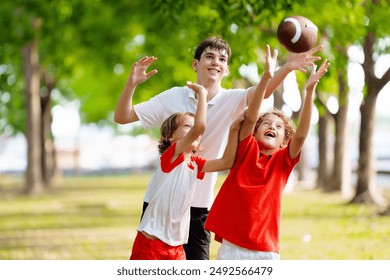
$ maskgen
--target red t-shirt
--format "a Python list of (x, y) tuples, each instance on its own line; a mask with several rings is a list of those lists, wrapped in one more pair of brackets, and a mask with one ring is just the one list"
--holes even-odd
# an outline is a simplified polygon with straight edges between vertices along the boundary
[(239, 143), (237, 150), (236, 161), (220, 190), (211, 208), (205, 227), (216, 234), (216, 240), (220, 241), (224, 239), (239, 246), (252, 250), (271, 252), (279, 253), (279, 235), (281, 204), (281, 199), (283, 190), (286, 185), (288, 178), (294, 167), (298, 163), (300, 156), (292, 160), (289, 155), (288, 147), (279, 150), (268, 156), (261, 153), (257, 142), (252, 135), (251, 135)]

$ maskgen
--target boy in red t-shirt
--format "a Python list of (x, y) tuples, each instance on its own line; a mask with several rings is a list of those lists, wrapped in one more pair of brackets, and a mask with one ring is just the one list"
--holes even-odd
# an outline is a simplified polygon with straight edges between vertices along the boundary
[(266, 69), (247, 111), (240, 130), (239, 139), (235, 163), (220, 190), (211, 208), (205, 227), (216, 234), (216, 240), (223, 242), (218, 251), (217, 259), (280, 259), (279, 252), (279, 237), (281, 201), (282, 193), (291, 172), (299, 160), (300, 152), (309, 131), (314, 98), (315, 89), (320, 79), (325, 73), (330, 64), (325, 59), (317, 71), (315, 65), (306, 84), (306, 95), (299, 123), (295, 133), (291, 120), (280, 111), (276, 110), (260, 115), (260, 107), (265, 94), (268, 83), (273, 76), (277, 53), (276, 49), (272, 56), (269, 46), (267, 46), (266, 59)]

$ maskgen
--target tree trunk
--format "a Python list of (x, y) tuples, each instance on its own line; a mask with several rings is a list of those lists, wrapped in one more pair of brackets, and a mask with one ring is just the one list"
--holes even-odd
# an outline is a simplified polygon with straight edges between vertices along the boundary
[(352, 174), (352, 170), (350, 158), (349, 144), (349, 131), (350, 133), (348, 122), (348, 103), (340, 106), (338, 112), (335, 117), (336, 125), (335, 141), (334, 154), (334, 166), (333, 173), (332, 177), (333, 181), (331, 184), (333, 189), (336, 190), (341, 191), (344, 197), (352, 197), (352, 185), (351, 180)]
[(43, 183), (45, 188), (50, 188), (51, 184), (51, 180), (56, 172), (56, 161), (54, 145), (53, 137), (51, 129), (52, 118), (51, 109), (51, 93), (54, 87), (54, 80), (46, 73), (42, 75), (42, 80), (46, 86), (46, 90), (41, 95), (41, 147), (41, 153), (42, 177)]
[(349, 154), (347, 142), (348, 140), (348, 109), (349, 105), (347, 83), (346, 75), (345, 70), (341, 70), (338, 75), (339, 91), (339, 107), (338, 111), (335, 116), (335, 128), (336, 126), (334, 149), (334, 161), (333, 170), (329, 186), (329, 190), (334, 191), (341, 191), (345, 194), (351, 195), (350, 193), (348, 194), (348, 190), (351, 190), (351, 167)]
[(41, 159), (40, 161), (41, 154), (40, 135), (41, 137), (40, 116), (40, 85), (39, 62), (37, 47), (37, 42), (35, 41), (22, 48), (25, 82), (25, 87), (27, 106), (27, 122), (26, 127), (27, 149), (27, 166), (25, 182), (25, 186), (23, 192), (27, 194), (31, 194), (41, 192), (43, 187), (42, 180)]
[(356, 191), (355, 195), (351, 202), (354, 203), (366, 203), (371, 204), (375, 202), (374, 198), (372, 196), (370, 190), (375, 189), (376, 177), (375, 164), (374, 160), (373, 145), (373, 134), (375, 127), (375, 110), (376, 96), (368, 94), (364, 100), (360, 108), (361, 115), (361, 119), (359, 141), (358, 177)]
[(351, 202), (354, 203), (373, 203), (382, 205), (386, 204), (384, 200), (377, 190), (376, 185), (376, 174), (375, 161), (373, 149), (373, 135), (375, 127), (375, 113), (377, 97), (382, 88), (390, 81), (390, 69), (388, 69), (381, 79), (376, 78), (374, 68), (375, 68), (374, 53), (374, 46), (376, 39), (374, 33), (368, 32), (365, 39), (364, 46), (364, 56), (363, 69), (365, 74), (365, 78), (367, 93), (360, 108), (361, 116), (359, 143), (359, 157), (358, 178), (357, 182), (356, 193)]
[(318, 145), (319, 161), (317, 169), (316, 187), (325, 191), (327, 191), (328, 183), (330, 179), (331, 159), (331, 147), (330, 138), (332, 134), (331, 131), (331, 123), (332, 119), (328, 111), (326, 109), (326, 113), (322, 116), (319, 117), (318, 128)]

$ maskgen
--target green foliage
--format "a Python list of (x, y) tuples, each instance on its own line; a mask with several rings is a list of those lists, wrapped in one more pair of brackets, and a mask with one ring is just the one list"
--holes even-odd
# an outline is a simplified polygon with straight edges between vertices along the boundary
[[(348, 59), (342, 51), (352, 44), (360, 44), (367, 30), (374, 30), (380, 39), (390, 34), (387, 22), (389, 2), (385, 0), (376, 1), (380, 5), (372, 5), (373, 1), (353, 0), (342, 1), (336, 0), (322, 1), (306, 0), (302, 1), (284, 0), (275, 1), (269, 0), (219, 0), (213, 1), (199, 0), (193, 1), (175, 0), (143, 0), (121, 1), (107, 0), (98, 1), (92, 0), (33, 1), (13, 0), (3, 0), (0, 9), (0, 29), (8, 31), (0, 33), (0, 53), (1, 65), (6, 64), (13, 72), (0, 73), (0, 96), (9, 91), (12, 101), (0, 105), (0, 119), (7, 121), (12, 131), (21, 131), (24, 126), (23, 119), (17, 116), (8, 116), (21, 107), (15, 107), (24, 103), (23, 85), (24, 81), (20, 53), (21, 48), (33, 39), (38, 39), (41, 69), (53, 76), (58, 90), (66, 99), (79, 98), (82, 104), (83, 122), (94, 122), (105, 120), (111, 121), (111, 116), (129, 73), (131, 65), (144, 55), (159, 57), (154, 66), (160, 72), (149, 81), (138, 88), (134, 98), (135, 103), (141, 102), (170, 87), (184, 85), (187, 80), (195, 80), (196, 76), (191, 66), (195, 46), (206, 37), (212, 34), (222, 36), (230, 43), (233, 53), (230, 65), (230, 75), (223, 81), (223, 86), (231, 87), (234, 80), (242, 79), (238, 69), (244, 64), (255, 62), (262, 72), (262, 53), (266, 44), (278, 49), (280, 61), (285, 61), (287, 53), (280, 45), (275, 35), (278, 24), (284, 17), (294, 14), (304, 15), (313, 21), (319, 28), (319, 42), (326, 44), (322, 55), (329, 58), (332, 66), (329, 72), (319, 85), (319, 90), (333, 95), (337, 90), (337, 73), (334, 69), (346, 69)], [(376, 46), (378, 53), (387, 53), (390, 44), (385, 40), (381, 40)], [(16, 77), (16, 82), (12, 84), (2, 83), (11, 76)]]
[[(13, 1), (5, 0), (0, 7), (0, 29), (9, 31), (0, 33), (0, 54), (2, 63), (6, 62), (6, 67), (13, 69), (13, 76), (17, 78), (16, 83), (2, 85), (0, 95), (11, 92), (11, 101), (0, 105), (0, 120), (6, 120), (9, 132), (24, 131), (25, 116), (21, 118), (15, 113), (25, 106), (13, 107), (18, 104), (24, 103), (25, 96), (22, 90), (24, 81), (22, 68), (17, 66), (22, 65), (20, 58), (22, 47), (36, 39), (38, 44), (40, 70), (51, 75), (56, 82), (57, 89), (65, 96), (70, 92), (69, 87), (74, 79), (74, 71), (83, 67), (92, 68), (104, 61), (110, 61), (115, 64), (122, 59), (118, 59), (122, 53), (117, 51), (122, 45), (121, 37), (126, 33), (122, 30), (128, 30), (126, 11), (132, 10), (132, 4), (127, 1), (97, 1), (91, 0), (83, 1), (75, 0), (53, 1)], [(107, 103), (107, 107), (99, 106), (106, 111), (89, 109), (84, 114), (93, 113), (88, 119), (96, 121), (107, 117), (107, 111), (112, 109), (112, 98), (107, 102), (101, 100), (96, 106)], [(99, 73), (94, 77), (101, 77), (100, 82), (108, 79), (107, 71), (94, 71)], [(96, 95), (102, 88), (89, 88), (89, 91), (94, 90), (94, 97), (96, 101)], [(0, 80), (9, 79), (6, 73), (0, 73)], [(0, 125), (0, 131), (4, 131), (4, 125)], [(104, 65), (103, 70), (108, 66)], [(107, 87), (111, 86), (106, 82)], [(23, 85), (17, 88), (16, 85)], [(75, 97), (72, 95), (67, 98)], [(82, 96), (83, 92), (78, 94)], [(113, 68), (110, 64), (109, 68)]]
[(24, 129), (24, 125), (26, 121), (26, 116), (23, 112), (23, 108), (25, 107), (24, 98), (24, 80), (21, 74), (22, 70), (21, 69), (22, 65), (19, 56), (18, 64), (11, 63), (10, 58), (10, 54), (7, 46), (0, 46), (0, 61), (2, 62), (0, 65), (0, 134), (13, 135)]
[(367, 25), (368, 31), (376, 33), (378, 38), (384, 37), (388, 37), (390, 34), (390, 26), (383, 23), (388, 22), (389, 18), (389, 8), (390, 4), (388, 0), (366, 0), (365, 3), (365, 8)]

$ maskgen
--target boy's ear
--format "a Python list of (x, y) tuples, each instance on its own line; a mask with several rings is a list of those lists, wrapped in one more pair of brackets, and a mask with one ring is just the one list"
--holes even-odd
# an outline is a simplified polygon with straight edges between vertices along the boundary
[(192, 63), (192, 67), (195, 71), (196, 73), (198, 70), (198, 65), (199, 61), (196, 59), (194, 59)]

